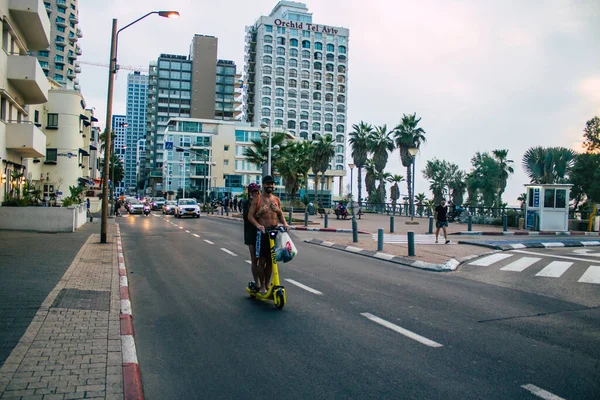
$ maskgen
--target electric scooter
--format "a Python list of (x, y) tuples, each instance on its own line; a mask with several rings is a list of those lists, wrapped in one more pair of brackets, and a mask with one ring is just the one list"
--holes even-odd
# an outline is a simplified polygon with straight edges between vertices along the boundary
[(258, 288), (255, 282), (250, 282), (246, 288), (247, 293), (252, 297), (264, 301), (273, 300), (274, 303), (277, 309), (281, 310), (284, 306), (286, 302), (286, 292), (284, 287), (280, 283), (277, 260), (276, 261), (275, 240), (277, 233), (285, 231), (284, 227), (279, 227), (272, 230), (267, 230), (267, 234), (269, 235), (270, 251), (272, 267), (272, 276), (271, 285), (268, 290), (264, 295), (258, 292)]
[(145, 203), (143, 213), (146, 217), (147, 216), (149, 215), (151, 210), (150, 211), (150, 207), (147, 203), (146, 205)]

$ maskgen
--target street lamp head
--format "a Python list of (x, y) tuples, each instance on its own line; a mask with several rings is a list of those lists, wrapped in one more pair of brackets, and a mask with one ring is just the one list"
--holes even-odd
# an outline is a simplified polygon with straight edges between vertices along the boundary
[(211, 165), (212, 166), (214, 167), (218, 164), (216, 162), (212, 162)]
[(175, 11), (158, 11), (159, 16), (172, 19), (178, 19), (180, 16), (179, 12)]
[(355, 166), (355, 164), (351, 163), (349, 164), (348, 165), (351, 170), (353, 170)]
[(263, 121), (260, 125), (260, 126), (262, 129), (266, 129), (268, 125), (264, 122)]
[(409, 154), (413, 157), (415, 157), (419, 150), (419, 148), (415, 147), (411, 148), (408, 149)]
[(280, 146), (278, 145), (274, 145), (273, 148), (273, 150), (279, 150), (280, 148)]
[(261, 132), (260, 136), (262, 140), (263, 139), (267, 139), (268, 137), (268, 136), (265, 132)]

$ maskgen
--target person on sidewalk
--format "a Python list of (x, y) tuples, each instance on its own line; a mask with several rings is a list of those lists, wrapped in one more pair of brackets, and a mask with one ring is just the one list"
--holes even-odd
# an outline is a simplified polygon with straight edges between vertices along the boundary
[(451, 242), (447, 238), (447, 226), (448, 228), (447, 213), (448, 209), (446, 204), (446, 200), (442, 198), (441, 204), (436, 207), (434, 211), (434, 217), (436, 221), (435, 243), (438, 243), (438, 238), (440, 229), (442, 228), (445, 241), (445, 245)]
[(260, 188), (258, 184), (254, 183), (250, 183), (248, 186), (248, 199), (243, 201), (240, 198), (240, 202), (242, 209), (242, 214), (244, 226), (244, 243), (248, 246), (251, 257), (251, 269), (254, 285), (249, 289), (257, 291), (262, 283), (259, 281), (258, 266), (258, 259), (256, 256), (256, 244), (257, 228), (248, 220), (248, 215), (252, 201), (256, 197), (260, 195)]

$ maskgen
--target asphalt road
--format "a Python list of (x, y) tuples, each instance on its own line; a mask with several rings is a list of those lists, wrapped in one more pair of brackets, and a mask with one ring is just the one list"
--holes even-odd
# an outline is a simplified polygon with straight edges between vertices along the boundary
[(261, 398), (265, 397), (334, 399), (357, 398), (536, 399), (550, 394), (567, 399), (596, 399), (600, 397), (600, 309), (530, 291), (491, 284), (454, 274), (428, 272), (296, 242), (299, 252), (297, 258), (279, 268), (288, 294), (288, 303), (281, 312), (270, 303), (249, 299), (244, 288), (250, 276), (248, 249), (243, 245), (241, 223), (208, 218), (182, 220), (156, 215), (148, 217), (138, 216), (119, 219), (130, 286), (137, 349), (146, 399), (231, 398)]

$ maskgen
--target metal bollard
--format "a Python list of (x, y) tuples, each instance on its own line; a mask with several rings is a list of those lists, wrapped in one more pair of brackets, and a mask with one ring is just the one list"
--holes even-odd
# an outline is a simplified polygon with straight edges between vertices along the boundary
[(306, 211), (305, 214), (304, 222), (304, 226), (308, 226), (309, 216), (308, 211)]
[(503, 230), (505, 233), (508, 229), (508, 217), (505, 213), (503, 216)]
[(394, 216), (390, 216), (390, 233), (394, 233), (394, 218), (395, 220)]
[(293, 209), (291, 209), (288, 214), (288, 224), (291, 225), (292, 225), (292, 221)]
[(433, 216), (430, 216), (429, 219), (429, 229), (428, 233), (431, 234), (433, 234), (433, 224), (434, 220)]
[(471, 232), (472, 230), (472, 217), (470, 214), (468, 217), (468, 231)]
[(229, 208), (225, 208), (225, 212), (226, 216), (229, 216)]
[(382, 251), (383, 250), (383, 246), (384, 230), (381, 228), (379, 228), (378, 231), (378, 240), (377, 249), (378, 251)]
[(414, 237), (414, 233), (413, 231), (409, 231), (407, 234), (408, 242), (408, 256), (415, 256), (415, 250)]
[(358, 242), (357, 222), (355, 218), (354, 217), (352, 220), (352, 228), (353, 242), (356, 243)]
[(327, 212), (324, 216), (324, 228), (328, 228), (328, 215)]

